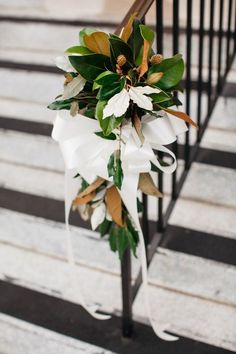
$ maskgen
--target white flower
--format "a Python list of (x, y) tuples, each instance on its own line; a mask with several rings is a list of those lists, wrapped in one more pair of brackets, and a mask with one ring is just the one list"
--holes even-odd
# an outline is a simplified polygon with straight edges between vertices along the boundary
[(92, 230), (94, 230), (104, 221), (106, 214), (106, 207), (104, 203), (101, 203), (100, 205), (95, 208), (91, 217), (91, 222)]
[(64, 92), (61, 99), (65, 100), (71, 98), (75, 96), (80, 92), (82, 91), (85, 85), (86, 81), (81, 75), (78, 75), (70, 82), (65, 86), (64, 91)]
[(69, 56), (59, 56), (54, 59), (54, 61), (55, 65), (62, 70), (68, 72), (76, 72), (76, 71), (70, 63), (68, 57)]
[(132, 87), (128, 90), (124, 89), (120, 92), (112, 97), (108, 102), (104, 109), (103, 114), (103, 119), (104, 119), (112, 115), (119, 117), (123, 115), (127, 111), (129, 104), (130, 99), (135, 103), (141, 108), (151, 111), (153, 108), (151, 98), (146, 96), (152, 93), (157, 93), (162, 92), (157, 88), (153, 88), (149, 86), (145, 86), (143, 87), (139, 86), (137, 87)]

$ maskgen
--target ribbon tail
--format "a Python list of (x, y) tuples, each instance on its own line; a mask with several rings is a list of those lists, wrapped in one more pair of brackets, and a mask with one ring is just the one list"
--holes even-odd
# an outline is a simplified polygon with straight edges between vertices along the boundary
[(143, 233), (140, 226), (139, 225), (138, 231), (139, 229), (140, 243), (140, 256), (141, 262), (142, 278), (143, 286), (144, 298), (146, 309), (150, 323), (153, 329), (157, 336), (163, 340), (170, 341), (175, 341), (179, 339), (179, 337), (169, 334), (165, 332), (167, 329), (168, 325), (159, 325), (156, 320), (155, 322), (152, 318), (151, 312), (149, 295), (148, 288), (148, 276), (147, 261), (145, 245)]
[(96, 305), (87, 305), (81, 292), (75, 285), (77, 282), (77, 276), (78, 266), (76, 266), (74, 254), (73, 250), (72, 241), (69, 222), (69, 217), (72, 200), (78, 191), (79, 185), (78, 179), (72, 177), (76, 174), (71, 170), (67, 170), (66, 168), (65, 173), (65, 216), (66, 234), (67, 252), (68, 264), (70, 269), (69, 276), (69, 287), (70, 293), (75, 293), (78, 297), (80, 305), (94, 318), (100, 320), (106, 320), (112, 317), (109, 315), (102, 314), (95, 312), (100, 308)]
[(136, 226), (139, 233), (140, 243), (140, 254), (143, 285), (144, 294), (146, 310), (148, 315), (148, 318), (153, 329), (157, 336), (162, 339), (168, 341), (174, 341), (178, 339), (178, 337), (169, 334), (165, 332), (167, 326), (162, 326), (152, 319), (150, 304), (148, 286), (148, 276), (147, 261), (145, 245), (143, 233), (140, 225), (139, 220), (137, 209), (137, 192), (138, 186), (139, 174), (130, 173), (124, 177), (120, 193), (123, 201), (132, 218), (132, 219)]

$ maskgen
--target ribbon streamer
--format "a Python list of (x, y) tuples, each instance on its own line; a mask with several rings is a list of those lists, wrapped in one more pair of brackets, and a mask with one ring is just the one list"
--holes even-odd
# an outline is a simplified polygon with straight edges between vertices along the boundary
[[(164, 173), (171, 174), (176, 168), (176, 159), (174, 154), (162, 144), (166, 145), (175, 141), (177, 136), (188, 130), (186, 124), (182, 121), (166, 114), (165, 112), (161, 112), (162, 117), (158, 118), (149, 115), (145, 116), (142, 122), (142, 132), (145, 139), (142, 145), (140, 141), (135, 129), (130, 125), (123, 126), (120, 133), (121, 145), (121, 157), (124, 176), (120, 193), (122, 200), (133, 220), (139, 233), (140, 239), (140, 244), (139, 248), (141, 261), (142, 274), (144, 294), (146, 307), (149, 320), (156, 334), (162, 339), (172, 341), (179, 338), (165, 333), (166, 327), (161, 326), (152, 318), (151, 313), (148, 289), (148, 273), (144, 237), (140, 226), (136, 202), (137, 196), (139, 176), (140, 173), (151, 171), (151, 162)], [(78, 180), (72, 177), (78, 172), (90, 184), (99, 176), (111, 182), (112, 178), (108, 176), (107, 165), (111, 155), (119, 146), (119, 140), (108, 140), (102, 138), (93, 133), (102, 131), (97, 120), (87, 118), (79, 114), (75, 117), (71, 117), (68, 111), (63, 111), (57, 114), (52, 133), (52, 138), (59, 143), (65, 164), (65, 183), (66, 187), (65, 194), (65, 214), (67, 237), (68, 261), (71, 267), (72, 275), (75, 281), (75, 264), (69, 228), (69, 214), (72, 202), (78, 193), (79, 185)], [(173, 163), (168, 166), (162, 166), (154, 154), (153, 149), (164, 152), (172, 157)], [(96, 313), (96, 308), (93, 309), (87, 305), (80, 293), (80, 303), (92, 316), (98, 319), (107, 319), (111, 317)]]

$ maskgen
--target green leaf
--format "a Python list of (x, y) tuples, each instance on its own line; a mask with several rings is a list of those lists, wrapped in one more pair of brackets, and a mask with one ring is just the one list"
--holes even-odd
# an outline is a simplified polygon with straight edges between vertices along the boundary
[(138, 26), (140, 27), (140, 31), (141, 35), (143, 38), (143, 39), (148, 41), (150, 45), (151, 46), (152, 46), (154, 39), (155, 35), (153, 30), (151, 30), (148, 26), (141, 24)]
[(70, 110), (72, 101), (74, 100), (71, 99), (67, 99), (69, 100), (57, 100), (48, 105), (47, 109), (48, 108), (52, 110), (64, 110), (62, 109)]
[(117, 38), (118, 39), (111, 37), (109, 38), (111, 53), (112, 60), (113, 62), (113, 66), (115, 67), (117, 61), (117, 57), (122, 54), (126, 57), (127, 62), (126, 63), (123, 67), (128, 70), (128, 69), (132, 67), (133, 63), (133, 54), (131, 49), (129, 45), (123, 41)]
[(164, 90), (170, 89), (176, 86), (182, 78), (184, 70), (184, 62), (181, 55), (179, 54), (178, 54), (171, 58), (165, 59), (159, 64), (152, 65), (149, 70), (148, 75), (151, 75), (152, 73), (159, 72), (163, 72), (164, 74), (162, 78), (160, 79), (156, 85), (157, 86)]
[[(107, 100), (108, 100), (116, 94), (118, 93), (124, 88), (125, 84), (126, 81), (124, 77), (123, 77), (120, 79), (112, 75), (109, 75), (100, 80), (104, 83), (100, 89), (98, 93), (97, 98), (102, 101)], [(112, 81), (112, 77), (111, 79), (110, 76), (113, 76), (113, 79), (118, 79), (118, 81)]]
[(108, 234), (112, 225), (112, 222), (108, 220), (105, 218), (103, 222), (99, 225), (99, 230), (101, 237), (103, 237)]
[(96, 108), (96, 113), (95, 115), (99, 122), (102, 130), (105, 136), (109, 136), (115, 128), (117, 128), (121, 123), (124, 117), (124, 116), (117, 118), (113, 115), (104, 119), (103, 118), (103, 110), (105, 106), (107, 103), (107, 101), (98, 101)]
[(91, 82), (93, 82), (97, 77), (100, 74), (105, 70), (110, 67), (110, 61), (108, 57), (101, 54), (89, 54), (91, 55), (77, 56), (69, 56), (69, 58), (70, 62), (75, 69), (87, 80)]
[(113, 133), (109, 134), (111, 135), (105, 136), (103, 132), (102, 131), (100, 132), (95, 132), (96, 135), (104, 139), (111, 140), (116, 140), (116, 135)]
[(170, 95), (168, 95), (168, 94), (164, 92), (161, 92), (157, 94), (155, 93), (150, 95), (150, 96), (152, 99), (153, 103), (159, 103), (163, 102), (168, 101), (171, 99)]
[(104, 72), (108, 74), (104, 75), (103, 74), (102, 78), (100, 74), (99, 77), (95, 80), (98, 84), (102, 86), (105, 85), (109, 85), (115, 82), (119, 82), (120, 76), (118, 74), (108, 71)]
[(96, 29), (92, 28), (83, 28), (79, 33), (79, 37), (80, 43), (83, 47), (85, 45), (83, 39), (84, 35), (89, 35), (97, 31)]
[(114, 227), (111, 231), (109, 239), (111, 250), (115, 252), (116, 251), (118, 251), (120, 260), (122, 260), (123, 256), (125, 251), (128, 246), (128, 239), (125, 228), (122, 228)]
[(113, 153), (110, 157), (109, 161), (107, 166), (108, 172), (109, 177), (113, 176), (113, 181), (117, 188), (121, 189), (123, 178), (124, 177), (123, 174), (122, 163), (119, 157), (114, 154), (116, 153)]
[(68, 53), (75, 54), (79, 54), (84, 55), (93, 54), (93, 52), (92, 52), (87, 48), (83, 46), (73, 46), (69, 48), (65, 51)]
[(87, 109), (86, 110), (83, 114), (85, 116), (90, 118), (94, 118), (95, 116), (95, 108), (92, 107)]
[(113, 227), (110, 232), (109, 237), (109, 239), (110, 247), (113, 252), (116, 252), (117, 250), (117, 241), (118, 233), (118, 229), (117, 227)]
[(136, 247), (139, 241), (139, 235), (138, 231), (134, 228), (133, 224), (129, 216), (129, 214), (126, 219), (127, 227), (130, 232), (132, 235), (136, 245)]
[(135, 62), (136, 59), (140, 52), (143, 45), (143, 38), (140, 31), (140, 27), (141, 21), (137, 19), (136, 18), (133, 24), (133, 31), (128, 41), (128, 43), (130, 46), (132, 50), (133, 54), (133, 61)]

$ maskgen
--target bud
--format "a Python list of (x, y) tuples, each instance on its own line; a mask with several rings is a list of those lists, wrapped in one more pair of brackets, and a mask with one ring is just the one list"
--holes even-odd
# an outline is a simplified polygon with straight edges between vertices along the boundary
[(117, 63), (121, 68), (126, 62), (126, 57), (122, 54), (118, 56), (117, 59)]
[(156, 54), (152, 56), (150, 60), (152, 65), (157, 64), (158, 64), (162, 62), (163, 60), (163, 55), (159, 54)]

